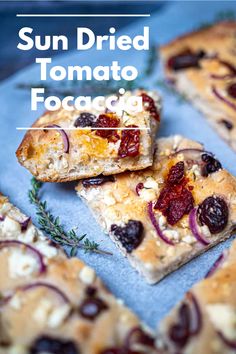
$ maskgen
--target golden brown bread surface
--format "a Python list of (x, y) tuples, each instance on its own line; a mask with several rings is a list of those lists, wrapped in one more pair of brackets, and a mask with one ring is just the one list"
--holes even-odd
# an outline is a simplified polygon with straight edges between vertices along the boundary
[[(156, 141), (156, 149), (153, 167), (142, 171), (125, 173), (116, 176), (114, 182), (109, 182), (99, 185), (89, 185), (88, 181), (80, 182), (77, 187), (78, 195), (84, 199), (101, 226), (110, 236), (130, 262), (145, 278), (150, 283), (155, 283), (165, 276), (196, 256), (214, 245), (230, 236), (236, 222), (236, 180), (228, 171), (221, 169), (218, 161), (208, 157), (212, 155), (204, 154), (203, 145), (180, 136), (173, 136), (168, 138), (161, 138)], [(219, 197), (228, 210), (228, 216), (223, 228), (211, 232), (206, 224), (202, 226), (197, 219), (197, 230), (207, 238), (207, 244), (200, 243), (194, 235), (190, 227), (189, 210), (174, 223), (168, 220), (168, 208), (172, 210), (171, 217), (177, 217), (185, 199), (190, 197), (190, 208), (192, 197), (195, 210), (208, 198), (216, 205)], [(188, 192), (180, 183), (179, 191), (183, 190), (184, 195), (168, 186), (167, 177), (172, 167), (179, 164), (184, 168), (184, 177), (181, 181), (187, 184)], [(165, 201), (168, 207), (165, 212), (155, 207), (165, 193)], [(217, 209), (213, 210), (213, 219), (217, 213)], [(204, 165), (209, 158), (212, 164)], [(210, 169), (212, 173), (206, 173), (205, 168)], [(158, 226), (154, 226), (155, 221)], [(156, 231), (159, 226), (160, 231)]]
[[(224, 251), (224, 253), (220, 258), (221, 262), (212, 274), (193, 287), (186, 295), (183, 301), (175, 308), (171, 312), (162, 323), (160, 327), (159, 334), (161, 338), (160, 342), (166, 349), (165, 353), (172, 354), (181, 349), (181, 353), (186, 354), (222, 354), (230, 354), (235, 352), (236, 334), (236, 299), (235, 295), (236, 287), (236, 241), (234, 241), (230, 249)], [(188, 317), (189, 322), (184, 329), (184, 319)], [(194, 320), (196, 332), (190, 329), (193, 324)], [(179, 337), (176, 333), (179, 328)]]
[[(96, 275), (94, 270), (76, 258), (67, 259), (63, 251), (49, 244), (41, 232), (34, 227), (31, 222), (22, 228), (22, 222), (27, 219), (21, 212), (10, 203), (6, 197), (0, 195), (0, 295), (0, 354), (7, 354), (58, 353), (83, 354), (101, 354), (110, 348), (122, 349), (125, 345), (135, 349), (141, 354), (147, 351), (151, 353), (155, 352), (149, 331), (145, 333), (138, 319), (133, 313), (124, 306), (122, 301), (114, 297), (107, 289)], [(152, 342), (148, 348), (141, 343), (143, 337)]]
[[(64, 182), (89, 177), (96, 176), (100, 174), (109, 175), (122, 172), (128, 170), (135, 170), (142, 169), (152, 164), (153, 160), (153, 143), (155, 135), (159, 125), (161, 105), (159, 96), (153, 92), (146, 92), (138, 90), (132, 92), (127, 91), (122, 98), (127, 101), (131, 96), (139, 96), (145, 93), (152, 103), (143, 102), (143, 110), (138, 113), (123, 111), (117, 115), (110, 113), (103, 113), (93, 110), (85, 113), (91, 113), (94, 120), (95, 127), (86, 125), (87, 118), (81, 118), (84, 111), (75, 110), (70, 112), (63, 109), (55, 112), (47, 112), (42, 116), (33, 124), (32, 128), (40, 128), (40, 130), (29, 130), (26, 134), (16, 153), (19, 162), (31, 172), (38, 180), (52, 182)], [(114, 130), (96, 130), (97, 127), (103, 128), (104, 126), (110, 129), (114, 126), (118, 128)], [(104, 114), (109, 122), (104, 125)], [(132, 150), (127, 156), (127, 146)], [(153, 106), (156, 113), (155, 118), (153, 115)], [(78, 126), (78, 117), (81, 120)], [(56, 126), (63, 130), (58, 131)], [(51, 129), (42, 129), (50, 126)], [(141, 130), (134, 130), (135, 127)], [(127, 130), (120, 130), (125, 127)]]
[(209, 122), (216, 130), (230, 145), (236, 151), (236, 45), (236, 21), (218, 23), (210, 27), (180, 37), (160, 48), (161, 57), (164, 63), (166, 77), (176, 90), (188, 98), (198, 109), (204, 113)]

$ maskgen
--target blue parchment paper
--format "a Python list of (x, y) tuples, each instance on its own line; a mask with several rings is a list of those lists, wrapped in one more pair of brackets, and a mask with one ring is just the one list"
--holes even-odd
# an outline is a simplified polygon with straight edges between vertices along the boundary
[[(78, 227), (79, 234), (87, 233), (89, 238), (101, 242), (101, 247), (114, 253), (112, 257), (87, 254), (80, 251), (78, 256), (92, 266), (115, 295), (123, 299), (126, 304), (139, 315), (143, 321), (154, 328), (160, 320), (176, 303), (191, 286), (203, 277), (211, 265), (225, 247), (228, 247), (231, 241), (227, 241), (195, 259), (154, 286), (147, 285), (143, 279), (132, 269), (127, 260), (123, 257), (110, 240), (100, 229), (87, 208), (77, 196), (74, 191), (75, 183), (68, 184), (44, 184), (43, 192), (54, 215), (59, 215), (67, 228)], [(36, 64), (22, 71), (0, 85), (0, 189), (4, 194), (9, 196), (11, 201), (29, 215), (37, 225), (35, 214), (35, 208), (29, 203), (27, 194), (30, 187), (30, 174), (16, 162), (15, 152), (23, 136), (23, 132), (16, 131), (16, 126), (30, 126), (42, 111), (36, 112), (30, 112), (30, 96), (29, 92), (17, 89), (16, 84), (37, 82), (39, 77), (39, 68)], [(138, 21), (122, 32), (131, 35), (140, 33), (144, 25), (150, 26), (151, 42), (159, 45), (165, 43), (177, 35), (196, 28), (202, 23), (212, 21), (220, 11), (232, 10), (236, 11), (236, 1), (181, 1), (179, 2), (169, 2), (158, 14)], [(218, 136), (207, 123), (203, 116), (187, 103), (180, 103), (175, 96), (163, 91), (164, 107), (164, 113), (159, 136), (167, 136), (173, 134), (183, 134), (190, 138), (203, 142), (208, 150), (213, 151), (221, 161), (224, 166), (236, 175), (236, 154)], [(147, 53), (135, 51), (106, 51), (98, 52), (92, 49), (82, 53), (74, 51), (58, 56), (53, 60), (53, 64), (64, 65), (110, 65), (113, 60), (117, 60), (124, 65), (136, 65), (141, 73)], [(156, 71), (146, 83), (151, 87), (153, 83), (162, 77), (161, 66), (157, 65)]]

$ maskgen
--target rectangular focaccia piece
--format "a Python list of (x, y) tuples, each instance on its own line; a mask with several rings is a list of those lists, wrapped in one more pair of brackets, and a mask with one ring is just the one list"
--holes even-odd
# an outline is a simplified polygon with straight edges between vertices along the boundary
[(140, 170), (153, 164), (153, 144), (156, 132), (159, 126), (161, 105), (159, 96), (155, 93), (137, 90), (132, 92), (128, 91), (121, 98), (127, 103), (131, 96), (142, 97), (143, 110), (139, 112), (125, 111), (116, 114), (109, 112), (89, 111), (80, 111), (76, 110), (69, 112), (62, 109), (55, 112), (47, 112), (33, 124), (33, 128), (41, 128), (41, 130), (29, 130), (26, 134), (16, 153), (19, 162), (31, 172), (38, 180), (52, 182), (62, 182), (100, 175), (110, 175), (129, 170)]
[(183, 301), (171, 311), (171, 312), (162, 322), (158, 331), (159, 344), (163, 349), (162, 353), (174, 354), (180, 352), (183, 354), (230, 354), (235, 353), (236, 343), (236, 299), (235, 295), (236, 287), (236, 242), (234, 241), (233, 245), (220, 256), (207, 275), (206, 278), (192, 288), (186, 295)]
[(167, 80), (176, 90), (190, 100), (192, 104), (203, 113), (221, 137), (225, 139), (235, 151), (236, 149), (236, 22), (224, 22), (213, 25), (212, 27), (203, 29), (178, 38), (160, 48), (160, 54), (165, 66), (165, 72)]
[(67, 259), (63, 251), (54, 247), (46, 239), (19, 210), (9, 203), (8, 199), (1, 195), (0, 200), (0, 304), (0, 354), (36, 354), (47, 353), (60, 354), (64, 353), (73, 354), (104, 354), (130, 352), (140, 354), (147, 353), (156, 354), (152, 333), (142, 325), (136, 316), (124, 306), (121, 300), (115, 298), (96, 275), (94, 270), (76, 258)]
[(223, 169), (219, 161), (209, 152), (205, 152), (203, 146), (198, 143), (179, 136), (173, 136), (168, 138), (162, 138), (157, 140), (153, 166), (145, 170), (117, 175), (113, 181), (87, 179), (80, 181), (77, 187), (78, 195), (84, 199), (106, 233), (109, 233), (111, 237), (131, 263), (146, 279), (150, 283), (156, 282), (197, 255), (230, 236), (236, 222), (236, 180), (230, 173)]

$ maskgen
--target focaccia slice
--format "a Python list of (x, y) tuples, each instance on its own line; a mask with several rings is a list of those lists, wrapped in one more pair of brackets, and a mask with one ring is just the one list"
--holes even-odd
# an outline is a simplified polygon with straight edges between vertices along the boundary
[(113, 182), (105, 179), (87, 179), (80, 181), (77, 187), (78, 195), (84, 199), (102, 227), (111, 237), (131, 263), (146, 279), (150, 283), (156, 282), (197, 255), (230, 236), (236, 223), (236, 180), (230, 173), (223, 169), (219, 161), (210, 153), (205, 151), (202, 145), (198, 143), (179, 136), (157, 139), (154, 163), (152, 167), (142, 171), (126, 173), (116, 176)]
[[(33, 224), (30, 217), (27, 216), (23, 213), (9, 201), (7, 197), (3, 196), (0, 192), (0, 245), (3, 249), (9, 243), (9, 247), (17, 254), (13, 258), (17, 259), (17, 255), (22, 247), (24, 253), (25, 244), (36, 249), (35, 250), (41, 253), (44, 259), (43, 260), (46, 264), (49, 259), (58, 258), (67, 258), (64, 250), (50, 240), (37, 228)], [(37, 262), (30, 264), (30, 260), (27, 256), (24, 262), (15, 264), (15, 272), (25, 272), (28, 276), (32, 270), (33, 273), (37, 267)], [(29, 264), (27, 264), (27, 260), (29, 260)]]
[(82, 111), (74, 110), (70, 112), (63, 109), (55, 112), (47, 112), (33, 124), (33, 128), (41, 128), (41, 130), (29, 130), (26, 134), (16, 153), (19, 162), (25, 167), (40, 181), (61, 182), (101, 175), (110, 175), (129, 170), (140, 170), (153, 164), (153, 144), (156, 132), (159, 126), (161, 105), (159, 96), (155, 93), (137, 90), (132, 92), (128, 91), (121, 97), (125, 103), (132, 96), (142, 96), (143, 111), (136, 113), (131, 110), (118, 113), (93, 111)]
[(236, 287), (236, 243), (235, 240), (229, 251), (225, 250), (210, 270), (205, 279), (193, 287), (186, 295), (184, 299), (162, 322), (159, 329), (159, 345), (162, 347), (163, 353), (173, 354), (181, 352), (183, 354), (228, 354), (235, 353), (236, 343), (236, 299), (235, 295)]
[(236, 22), (227, 22), (217, 23), (211, 27), (199, 30), (178, 38), (160, 48), (161, 57), (164, 63), (167, 81), (179, 92), (189, 99), (198, 109), (204, 113), (206, 117), (221, 137), (225, 139), (235, 151), (236, 149)]
[(156, 353), (155, 345), (152, 333), (142, 325), (136, 316), (124, 306), (123, 302), (112, 295), (96, 275), (94, 270), (76, 258), (67, 259), (64, 253), (48, 243), (44, 237), (20, 211), (9, 203), (6, 197), (0, 196), (0, 203), (0, 342), (0, 354), (40, 354), (44, 353), (55, 354), (101, 354), (130, 352), (139, 354), (150, 353)]

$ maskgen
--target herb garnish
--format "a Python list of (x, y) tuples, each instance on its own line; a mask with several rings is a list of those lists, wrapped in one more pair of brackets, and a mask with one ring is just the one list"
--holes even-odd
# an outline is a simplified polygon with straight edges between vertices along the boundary
[(183, 103), (188, 102), (188, 101), (187, 97), (183, 94), (179, 93), (180, 92), (175, 91), (175, 89), (163, 79), (164, 80), (157, 80), (155, 84), (167, 93), (175, 96), (177, 99), (179, 103)]
[(204, 22), (199, 25), (195, 30), (206, 29), (212, 26), (216, 23), (224, 21), (230, 21), (235, 20), (236, 16), (235, 12), (232, 10), (228, 9), (228, 10), (218, 12), (215, 17), (213, 21), (208, 22)]
[(112, 255), (112, 253), (99, 249), (99, 244), (95, 242), (88, 239), (85, 234), (81, 236), (77, 236), (75, 230), (73, 229), (68, 232), (65, 231), (60, 221), (59, 217), (54, 217), (48, 209), (46, 201), (41, 201), (39, 193), (43, 183), (38, 181), (34, 178), (32, 178), (31, 183), (32, 188), (29, 192), (29, 196), (30, 202), (36, 206), (37, 212), (38, 222), (42, 231), (49, 235), (52, 240), (56, 243), (62, 246), (67, 246), (71, 247), (70, 255), (74, 257), (77, 253), (78, 249), (83, 249), (85, 253), (90, 252), (99, 254)]

